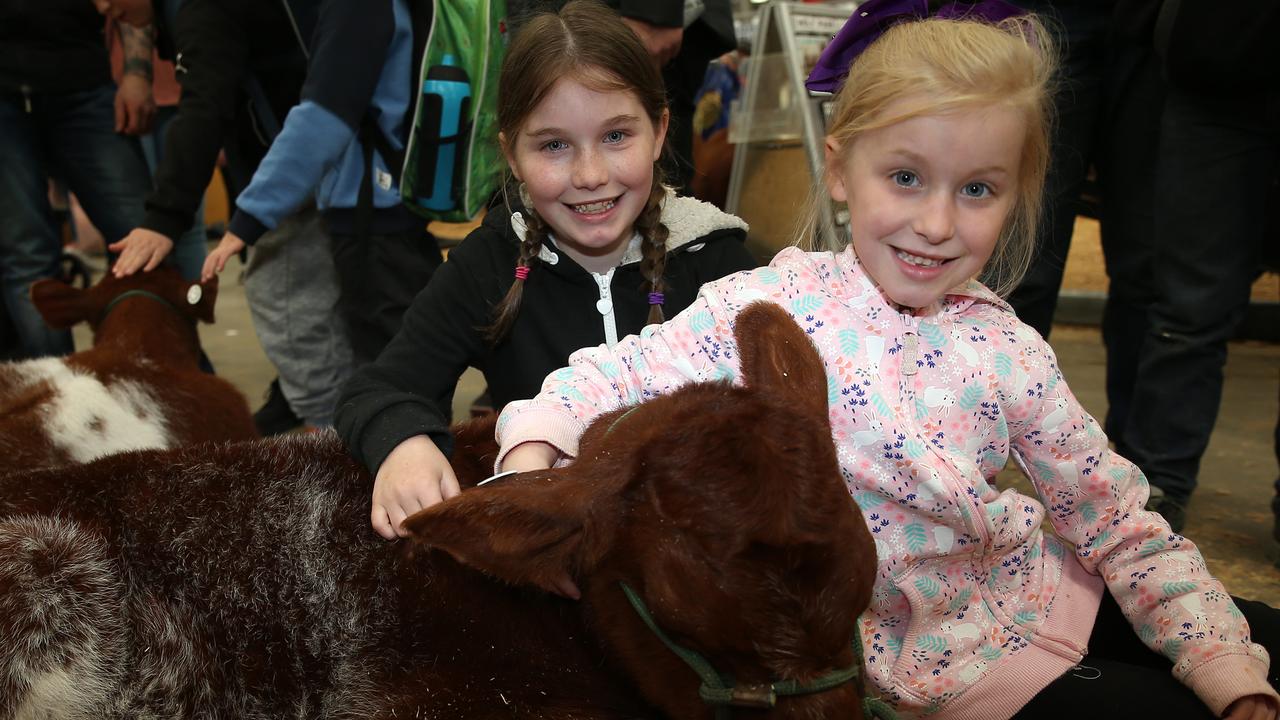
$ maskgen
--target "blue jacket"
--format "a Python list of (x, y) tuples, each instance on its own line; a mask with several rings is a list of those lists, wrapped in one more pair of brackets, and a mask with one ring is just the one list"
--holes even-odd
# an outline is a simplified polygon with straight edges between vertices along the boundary
[[(322, 0), (315, 32), (311, 40), (307, 76), (299, 104), (288, 112), (281, 130), (248, 186), (239, 196), (229, 229), (250, 245), (312, 198), (328, 219), (332, 232), (352, 233), (355, 206), (366, 168), (358, 133), (366, 116), (376, 118), (378, 129), (396, 150), (404, 147), (411, 96), (412, 24), (407, 0)], [(399, 189), (383, 158), (374, 150), (372, 167), (374, 213), (368, 230), (373, 233), (397, 232), (421, 224), (400, 204)]]

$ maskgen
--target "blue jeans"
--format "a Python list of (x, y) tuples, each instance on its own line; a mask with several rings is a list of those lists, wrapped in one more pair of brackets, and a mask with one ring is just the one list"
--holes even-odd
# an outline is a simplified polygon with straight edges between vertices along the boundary
[(143, 221), (144, 199), (150, 188), (150, 176), (137, 139), (117, 134), (113, 131), (115, 86), (105, 85), (86, 91), (55, 94), (32, 94), (29, 99), (15, 93), (0, 93), (0, 287), (6, 309), (16, 329), (19, 357), (34, 357), (69, 353), (73, 348), (69, 331), (49, 329), (29, 301), (29, 287), (35, 280), (57, 276), (61, 242), (47, 198), (47, 177), (61, 177), (109, 244), (118, 240)]

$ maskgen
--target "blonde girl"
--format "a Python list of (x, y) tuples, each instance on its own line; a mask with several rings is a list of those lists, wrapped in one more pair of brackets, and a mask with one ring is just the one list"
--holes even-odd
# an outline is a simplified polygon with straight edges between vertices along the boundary
[[(848, 242), (829, 251), (784, 250), (768, 267), (708, 284), (684, 313), (611, 347), (581, 351), (545, 382), (538, 398), (509, 406), (499, 419), (500, 469), (532, 469), (573, 460), (582, 429), (596, 415), (692, 381), (738, 377), (738, 352), (731, 330), (738, 311), (754, 301), (777, 303), (808, 332), (827, 365), (831, 429), (848, 487), (876, 540), (879, 572), (873, 600), (860, 622), (868, 678), (902, 715), (948, 718), (1077, 717), (1276, 718), (1277, 698), (1266, 649), (1251, 638), (1250, 621), (1275, 629), (1275, 610), (1233, 602), (1190, 541), (1172, 532), (1161, 516), (1144, 510), (1148, 484), (1132, 464), (1110, 451), (1104, 433), (1069, 391), (1051, 350), (979, 276), (1006, 290), (1016, 284), (1030, 250), (1047, 161), (1048, 86), (1054, 67), (1051, 39), (1036, 20), (997, 0), (973, 4), (872, 0), (861, 5), (823, 58), (830, 88), (841, 82), (826, 144), (825, 193), (849, 208)], [(1036, 486), (1033, 496), (995, 487), (996, 474), (1012, 459)], [(749, 546), (745, 538), (726, 538), (724, 547)], [(1118, 623), (1130, 628), (1122, 639), (1109, 631)]]

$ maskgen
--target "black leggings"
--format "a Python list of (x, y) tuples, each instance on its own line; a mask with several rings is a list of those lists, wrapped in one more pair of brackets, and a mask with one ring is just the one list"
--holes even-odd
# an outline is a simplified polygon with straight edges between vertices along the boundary
[[(1089, 654), (1075, 667), (1049, 685), (1015, 716), (1018, 720), (1050, 720), (1061, 718), (1102, 720), (1109, 718), (1154, 717), (1163, 720), (1210, 720), (1215, 717), (1195, 694), (1172, 675), (1170, 661), (1144, 646), (1111, 595), (1105, 593), (1089, 643)], [(1233, 598), (1249, 624), (1253, 642), (1263, 645), (1272, 656), (1268, 678), (1270, 684), (1280, 690), (1280, 612), (1263, 603)]]

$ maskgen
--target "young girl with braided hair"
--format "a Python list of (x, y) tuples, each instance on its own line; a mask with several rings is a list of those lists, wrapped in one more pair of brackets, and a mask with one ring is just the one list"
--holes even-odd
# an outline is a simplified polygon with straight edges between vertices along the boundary
[(406, 516), (459, 492), (448, 458), (453, 441), (448, 429), (453, 392), (466, 366), (483, 371), (496, 408), (535, 395), (544, 376), (565, 364), (570, 353), (585, 346), (609, 345), (688, 306), (701, 284), (756, 265), (744, 245), (746, 226), (741, 220), (691, 198), (678, 197), (662, 185), (658, 167), (668, 122), (664, 85), (643, 44), (613, 11), (594, 1), (569, 2), (559, 13), (538, 15), (525, 22), (511, 42), (500, 77), (498, 117), (501, 143), (515, 184), (504, 206), (491, 209), (482, 224), (455, 248), (405, 315), (401, 330), (375, 362), (361, 368), (343, 389), (334, 424), (355, 457), (375, 475), (370, 519), (376, 532), (395, 539)]
[[(1110, 450), (1104, 432), (1068, 389), (1050, 347), (979, 276), (1006, 290), (1016, 285), (1031, 249), (1048, 158), (1049, 86), (1054, 67), (1052, 39), (1034, 17), (1000, 1), (869, 0), (861, 5), (821, 58), (810, 87), (838, 90), (829, 123), (823, 202), (847, 203), (850, 220), (841, 246), (817, 252), (786, 248), (766, 267), (707, 284), (686, 311), (612, 347), (581, 350), (546, 380), (537, 398), (510, 404), (499, 418), (499, 470), (532, 470), (573, 461), (583, 429), (597, 416), (690, 382), (739, 377), (739, 352), (732, 330), (739, 311), (755, 302), (778, 303), (808, 332), (828, 371), (829, 428), (846, 482), (876, 541), (878, 572), (871, 602), (858, 624), (868, 686), (904, 717), (1001, 719), (1107, 717), (1275, 719), (1279, 705), (1269, 652), (1280, 648), (1278, 612), (1262, 604), (1234, 600), (1210, 573), (1194, 544), (1145, 507), (1149, 485), (1134, 465)], [(756, 553), (769, 548), (759, 529), (746, 527), (717, 543), (716, 553)], [(996, 475), (1012, 459), (1025, 471), (1036, 492), (996, 487)], [(790, 657), (777, 659), (776, 680), (797, 680)], [(564, 595), (575, 596), (574, 577), (555, 583)], [(704, 453), (742, 453), (745, 449), (707, 446)], [(763, 437), (772, 431), (766, 417), (757, 425)], [(673, 574), (704, 572), (681, 564)], [(708, 496), (708, 506), (736, 500)], [(805, 578), (779, 577), (780, 586)]]

